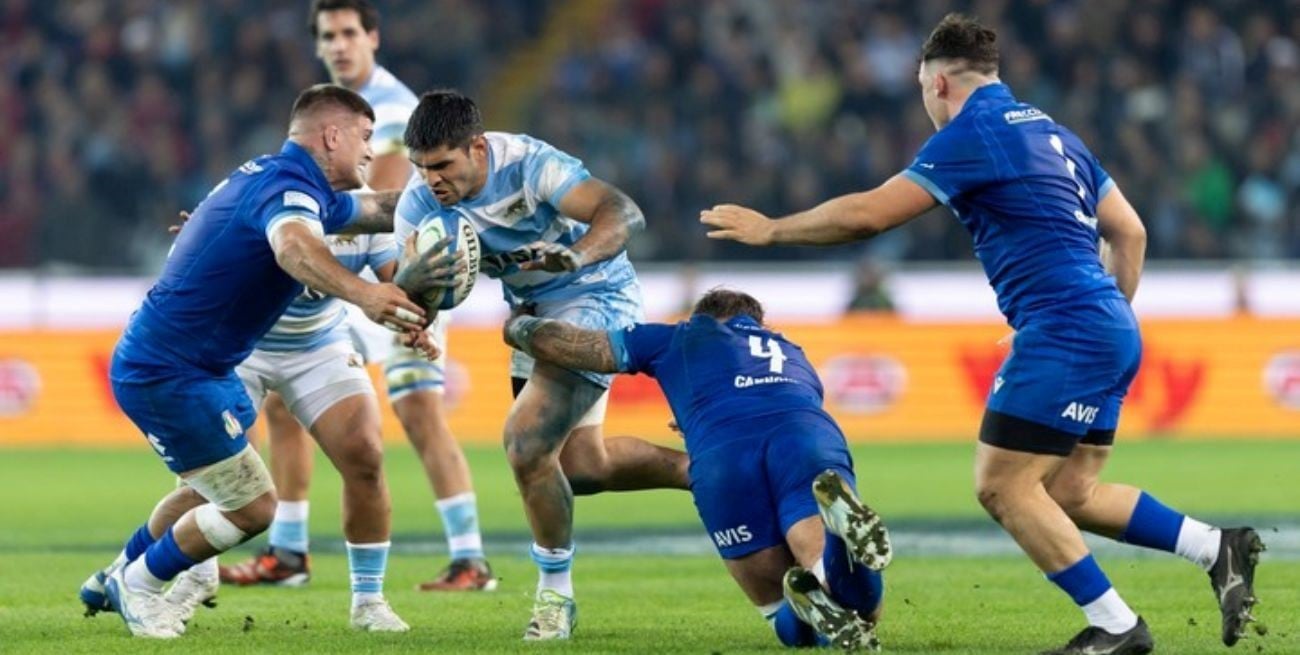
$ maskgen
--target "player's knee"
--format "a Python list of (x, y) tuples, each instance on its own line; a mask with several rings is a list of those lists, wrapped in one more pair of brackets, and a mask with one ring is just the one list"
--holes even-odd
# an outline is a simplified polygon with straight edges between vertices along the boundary
[(231, 520), (250, 536), (258, 534), (266, 530), (273, 521), (277, 504), (277, 497), (273, 491), (268, 491), (250, 502), (243, 507), (230, 513)]
[(382, 478), (383, 456), (382, 446), (377, 433), (373, 438), (355, 439), (351, 441), (342, 458), (346, 464), (339, 469), (347, 480), (354, 483), (371, 484), (378, 484)]
[(1074, 516), (1083, 510), (1092, 499), (1096, 486), (1096, 481), (1091, 479), (1070, 478), (1053, 480), (1047, 488), (1048, 494), (1067, 515)]
[(1002, 486), (993, 481), (987, 480), (977, 480), (975, 492), (977, 500), (989, 515), (1000, 522), (1005, 512), (1005, 504), (1006, 494)]

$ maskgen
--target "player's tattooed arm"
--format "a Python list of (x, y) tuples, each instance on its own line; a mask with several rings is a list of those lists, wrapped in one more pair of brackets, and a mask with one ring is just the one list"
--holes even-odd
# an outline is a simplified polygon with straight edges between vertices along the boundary
[(363, 234), (392, 232), (394, 228), (394, 215), (402, 190), (390, 190), (388, 191), (374, 191), (352, 192), (352, 196), (358, 204), (358, 216), (339, 232), (341, 234)]
[(589, 224), (592, 228), (572, 246), (541, 242), (529, 245), (533, 250), (533, 260), (520, 266), (526, 270), (544, 270), (553, 272), (574, 271), (586, 265), (610, 259), (624, 250), (631, 235), (645, 227), (644, 214), (634, 201), (619, 189), (598, 179), (590, 178), (573, 187), (560, 201), (557, 208), (561, 214)]
[(539, 360), (553, 363), (568, 368), (603, 373), (617, 373), (619, 369), (608, 335), (605, 331), (584, 329), (567, 322), (521, 315), (513, 317), (508, 321), (504, 329), (505, 342)]

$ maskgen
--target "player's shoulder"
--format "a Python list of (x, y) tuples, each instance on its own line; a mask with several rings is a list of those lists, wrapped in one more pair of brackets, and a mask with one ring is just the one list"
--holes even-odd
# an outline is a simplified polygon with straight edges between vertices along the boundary
[(418, 103), (418, 98), (411, 89), (392, 73), (382, 66), (376, 65), (369, 81), (363, 89), (363, 95), (372, 106), (387, 103), (399, 103), (413, 106)]

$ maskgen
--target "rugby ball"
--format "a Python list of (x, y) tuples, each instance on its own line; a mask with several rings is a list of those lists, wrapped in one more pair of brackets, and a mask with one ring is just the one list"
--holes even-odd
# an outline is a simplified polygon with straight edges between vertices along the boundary
[(434, 211), (425, 217), (418, 228), (416, 244), (417, 250), (423, 253), (449, 235), (453, 238), (443, 252), (464, 252), (465, 270), (456, 276), (454, 287), (433, 289), (425, 293), (422, 299), (424, 308), (431, 312), (451, 309), (462, 303), (473, 289), (479, 274), (481, 258), (481, 248), (479, 239), (473, 225), (463, 217)]

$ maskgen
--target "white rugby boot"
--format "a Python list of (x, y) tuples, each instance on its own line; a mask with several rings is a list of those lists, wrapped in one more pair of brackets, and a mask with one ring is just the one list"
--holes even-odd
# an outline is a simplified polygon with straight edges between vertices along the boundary
[(123, 567), (111, 573), (105, 584), (105, 592), (110, 604), (119, 614), (133, 636), (160, 639), (169, 639), (178, 637), (184, 633), (184, 625), (176, 614), (175, 608), (168, 603), (160, 593), (130, 589), (124, 580)]
[(199, 606), (216, 607), (215, 600), (220, 582), (215, 570), (209, 571), (201, 570), (199, 564), (184, 571), (177, 576), (172, 585), (164, 595), (165, 601), (172, 605), (177, 616), (183, 622), (188, 622), (193, 616)]
[(577, 623), (577, 609), (574, 600), (550, 589), (543, 589), (537, 593), (531, 620), (526, 629), (524, 639), (528, 641), (565, 640), (569, 639)]
[(892, 557), (892, 548), (888, 532), (880, 516), (869, 507), (860, 501), (850, 485), (835, 470), (826, 470), (817, 476), (812, 486), (812, 491), (826, 530), (844, 539), (851, 557), (871, 570), (881, 570), (887, 566)]
[(351, 611), (351, 624), (353, 628), (370, 632), (406, 632), (411, 629), (393, 610), (386, 599), (380, 598), (375, 600), (367, 601), (353, 607)]
[(825, 592), (816, 577), (806, 569), (796, 566), (789, 569), (783, 577), (783, 594), (796, 616), (802, 621), (810, 625), (834, 646), (847, 651), (880, 651), (880, 643), (875, 633), (875, 626), (852, 610), (842, 607)]

